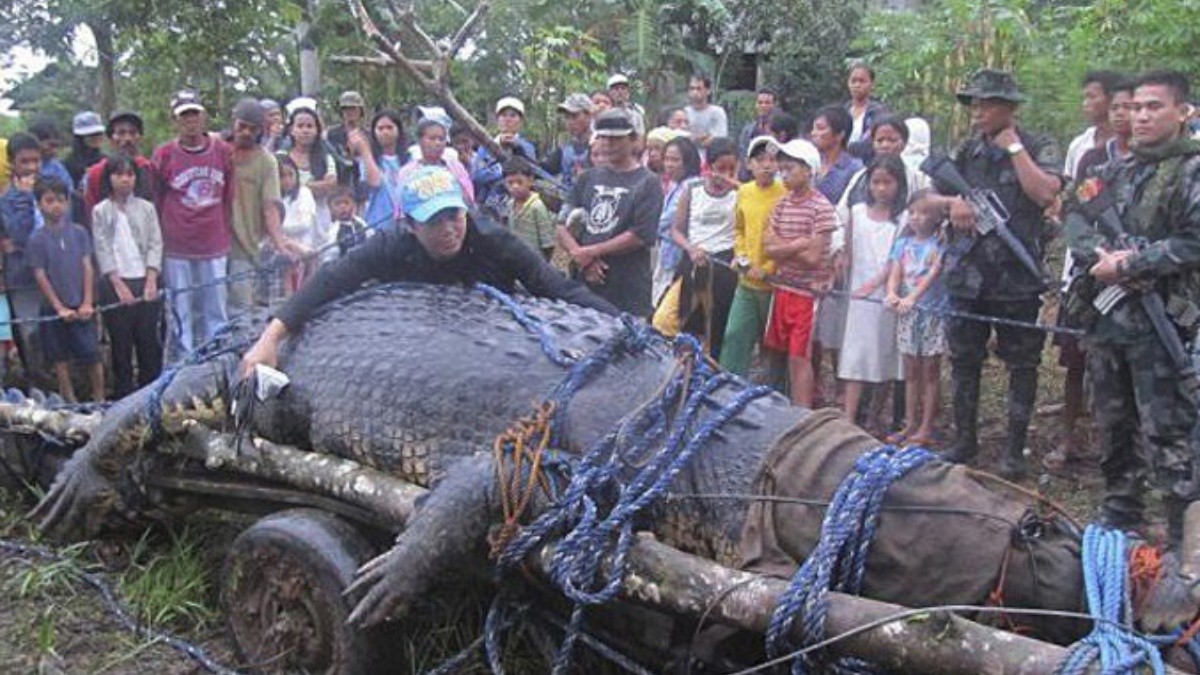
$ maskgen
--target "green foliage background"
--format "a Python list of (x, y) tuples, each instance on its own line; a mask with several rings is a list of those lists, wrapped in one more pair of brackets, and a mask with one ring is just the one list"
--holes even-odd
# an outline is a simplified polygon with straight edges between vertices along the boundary
[[(1022, 110), (1026, 124), (1066, 138), (1079, 129), (1078, 94), (1080, 77), (1090, 68), (1111, 67), (1134, 71), (1150, 67), (1174, 67), (1200, 75), (1193, 45), (1200, 44), (1200, 0), (925, 0), (916, 11), (889, 11), (869, 7), (865, 0), (835, 3), (812, 0), (505, 0), (493, 3), (486, 26), (453, 69), (454, 92), (482, 121), (499, 95), (516, 92), (527, 100), (531, 130), (544, 138), (558, 131), (554, 106), (566, 92), (600, 89), (609, 73), (620, 70), (633, 78), (636, 97), (654, 117), (664, 105), (682, 103), (688, 74), (702, 71), (717, 79), (717, 99), (730, 107), (735, 129), (752, 113), (749, 81), (778, 88), (786, 108), (802, 117), (822, 104), (844, 99), (845, 66), (854, 58), (866, 58), (878, 72), (877, 93), (897, 111), (929, 118), (941, 143), (964, 134), (967, 119), (951, 95), (969, 73), (982, 64), (1013, 69), (1032, 102)], [(199, 89), (218, 120), (242, 94), (290, 99), (299, 89), (297, 26), (307, 20), (322, 64), (321, 99), (330, 101), (348, 87), (363, 91), (372, 107), (403, 107), (429, 100), (393, 69), (335, 63), (334, 55), (372, 55), (343, 0), (208, 0), (172, 4), (161, 0), (12, 0), (0, 4), (0, 20), (11, 29), (0, 33), (0, 54), (20, 43), (53, 57), (54, 65), (9, 93), (21, 110), (46, 112), (67, 124), (73, 111), (103, 105), (102, 70), (82, 64), (70, 48), (81, 25), (108, 33), (116, 106), (138, 108), (148, 119), (151, 142), (170, 135), (166, 108), (171, 92), (185, 85)], [(375, 9), (381, 24), (405, 38), (405, 26), (381, 7), (411, 4), (420, 25), (435, 38), (451, 34), (475, 3), (471, 0), (419, 0), (409, 3), (366, 3)]]
[(1195, 45), (1200, 44), (1200, 25), (1196, 21), (1200, 0), (1097, 0), (1093, 2), (1075, 2), (1024, 0), (932, 0), (914, 12), (877, 11), (868, 15), (854, 44), (855, 50), (870, 61), (878, 73), (877, 92), (897, 110), (927, 117), (941, 143), (961, 137), (967, 126), (966, 114), (950, 95), (974, 69), (984, 65), (1014, 70), (1023, 91), (1031, 98), (1022, 111), (1024, 124), (1053, 134), (1065, 141), (1080, 129), (1079, 94), (1081, 80), (1088, 70), (1107, 68), (1133, 73), (1152, 68), (1178, 68), (1194, 78), (1200, 74), (1200, 65), (1195, 58)]

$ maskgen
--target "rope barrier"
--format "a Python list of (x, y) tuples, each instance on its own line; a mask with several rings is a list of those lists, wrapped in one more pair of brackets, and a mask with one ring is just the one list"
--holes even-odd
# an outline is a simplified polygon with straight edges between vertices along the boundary
[[(161, 300), (166, 300), (245, 279), (262, 279), (316, 259), (338, 246), (339, 242), (334, 240), (294, 260), (286, 260), (272, 265), (262, 266), (241, 272), (219, 276), (208, 281), (184, 287), (176, 288), (159, 287), (159, 296), (151, 301), (139, 296), (129, 303), (115, 302), (107, 304), (95, 305), (96, 314), (101, 314), (118, 309)], [(17, 318), (11, 317), (7, 320), (0, 320), (0, 327), (33, 324), (48, 323), (62, 320), (56, 316), (48, 316)], [(366, 230), (378, 232), (393, 221), (389, 218), (366, 224)], [(20, 290), (37, 290), (37, 287), (26, 287), (6, 289), (10, 292)]]
[[(951, 318), (982, 322), (991, 324), (1036, 330), (1047, 333), (1068, 335), (1075, 337), (1082, 337), (1087, 334), (1084, 330), (1033, 322), (1022, 321), (1008, 318), (957, 310), (944, 303), (934, 304), (917, 303), (911, 311), (920, 311), (943, 318)], [(764, 275), (761, 280), (775, 288), (811, 296), (816, 295), (810, 290), (792, 284), (778, 275)], [(843, 298), (853, 302), (862, 302), (885, 306), (885, 300), (877, 298), (859, 297), (849, 291), (839, 290), (832, 290), (825, 293), (825, 297)], [(708, 261), (736, 273), (741, 278), (747, 277), (746, 271), (731, 263), (726, 262), (713, 256), (708, 256)]]
[[(170, 633), (154, 629), (139, 622), (121, 602), (114, 590), (101, 575), (80, 570), (77, 575), (79, 579), (98, 593), (107, 612), (126, 630), (145, 640), (165, 643), (173, 649), (185, 655), (207, 671), (219, 675), (240, 675), (240, 671), (233, 670), (218, 663), (202, 648)], [(0, 538), (0, 549), (11, 553), (36, 557), (41, 559), (60, 563), (68, 560), (63, 555), (44, 547)]]

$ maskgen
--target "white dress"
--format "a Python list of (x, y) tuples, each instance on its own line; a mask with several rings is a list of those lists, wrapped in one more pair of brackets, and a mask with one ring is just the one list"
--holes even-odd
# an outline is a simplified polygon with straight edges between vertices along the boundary
[[(896, 315), (880, 303), (886, 294), (886, 283), (879, 286), (869, 297), (872, 301), (850, 300), (839, 361), (838, 378), (845, 380), (872, 382), (886, 382), (901, 379), (901, 363), (896, 338)], [(900, 224), (892, 220), (881, 221), (870, 218), (866, 204), (855, 204), (850, 211), (852, 236), (849, 291), (853, 292), (877, 275), (886, 264)]]

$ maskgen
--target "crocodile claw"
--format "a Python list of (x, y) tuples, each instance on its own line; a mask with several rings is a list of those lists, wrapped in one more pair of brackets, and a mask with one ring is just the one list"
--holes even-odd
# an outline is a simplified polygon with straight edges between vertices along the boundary
[(353, 611), (347, 619), (348, 624), (362, 629), (366, 629), (391, 619), (401, 605), (405, 603), (407, 594), (404, 589), (402, 567), (397, 549), (393, 548), (367, 562), (357, 571), (355, 579), (343, 594), (348, 597), (360, 597)]
[(50, 538), (65, 541), (84, 539), (96, 534), (117, 500), (117, 493), (114, 485), (93, 466), (88, 453), (81, 451), (74, 456), (59, 473), (48, 492), (28, 515), (42, 532)]

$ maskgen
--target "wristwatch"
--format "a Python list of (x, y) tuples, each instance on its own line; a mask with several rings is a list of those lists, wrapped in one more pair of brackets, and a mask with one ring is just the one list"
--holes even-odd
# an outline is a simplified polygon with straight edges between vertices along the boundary
[(1005, 149), (1008, 155), (1014, 156), (1025, 150), (1025, 146), (1019, 141), (1008, 145)]

